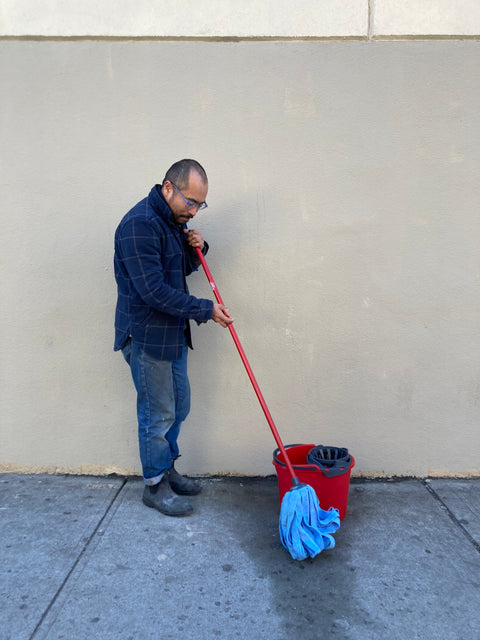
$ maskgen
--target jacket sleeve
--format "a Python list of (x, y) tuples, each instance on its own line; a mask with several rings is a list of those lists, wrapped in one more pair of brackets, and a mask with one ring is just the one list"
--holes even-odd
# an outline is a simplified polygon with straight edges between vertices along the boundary
[(148, 220), (133, 218), (125, 222), (117, 240), (118, 249), (123, 266), (127, 272), (134, 288), (142, 300), (151, 307), (169, 315), (203, 321), (211, 319), (213, 311), (213, 302), (207, 299), (197, 298), (175, 288), (168, 284), (162, 260), (162, 248), (158, 231)]

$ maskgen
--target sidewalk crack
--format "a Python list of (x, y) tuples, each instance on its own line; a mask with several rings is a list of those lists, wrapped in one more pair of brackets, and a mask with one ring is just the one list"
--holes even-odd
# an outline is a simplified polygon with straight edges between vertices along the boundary
[(446, 503), (433, 488), (428, 481), (428, 479), (422, 481), (424, 486), (427, 490), (441, 506), (443, 510), (447, 513), (449, 517), (456, 526), (463, 534), (475, 549), (480, 553), (480, 545), (453, 513)]
[(34, 640), (35, 637), (40, 630), (44, 622), (54, 605), (65, 588), (72, 575), (87, 551), (92, 541), (96, 536), (105, 520), (112, 509), (124, 487), (127, 484), (128, 478), (124, 478), (121, 484), (111, 500), (103, 515), (100, 519), (89, 537), (83, 546), (81, 550), (50, 602), (41, 616), (38, 622), (28, 640)]

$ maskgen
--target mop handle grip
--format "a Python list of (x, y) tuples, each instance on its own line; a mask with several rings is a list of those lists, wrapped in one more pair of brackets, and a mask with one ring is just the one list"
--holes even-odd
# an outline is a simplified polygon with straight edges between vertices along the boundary
[[(292, 478), (292, 482), (295, 486), (299, 484), (298, 478), (296, 476), (286, 451), (260, 389), (234, 327), (231, 323), (228, 327), (253, 387), (264, 413), (275, 440), (284, 458), (285, 463)], [(195, 248), (197, 254), (216, 299), (219, 304), (224, 305), (223, 301), (204, 257), (199, 247)]]

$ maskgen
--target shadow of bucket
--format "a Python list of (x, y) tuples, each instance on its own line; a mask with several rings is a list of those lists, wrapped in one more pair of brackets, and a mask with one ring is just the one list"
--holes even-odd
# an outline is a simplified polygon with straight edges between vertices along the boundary
[[(351, 470), (356, 463), (352, 455), (348, 457), (352, 460), (343, 467), (339, 466), (333, 469), (323, 469), (316, 465), (308, 463), (307, 458), (309, 453), (317, 445), (309, 444), (296, 444), (285, 446), (288, 457), (300, 482), (310, 485), (315, 491), (323, 510), (327, 510), (331, 507), (338, 508), (340, 519), (345, 518), (347, 507)], [(276, 470), (278, 480), (280, 504), (286, 492), (292, 488), (292, 479), (284, 460), (284, 456), (277, 448), (273, 454), (273, 464)]]

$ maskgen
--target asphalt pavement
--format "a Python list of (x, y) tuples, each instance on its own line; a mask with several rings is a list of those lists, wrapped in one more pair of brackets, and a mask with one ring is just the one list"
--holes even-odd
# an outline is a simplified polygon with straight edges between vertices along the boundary
[(188, 518), (169, 518), (141, 504), (143, 481), (139, 478), (1, 474), (0, 479), (0, 550), (1, 593), (0, 640), (211, 640), (217, 638), (228, 640), (326, 640), (455, 640), (480, 637), (480, 478), (376, 480), (351, 479), (347, 514), (335, 536), (336, 547), (304, 562), (294, 561), (280, 543), (278, 529), (280, 506), (276, 478), (203, 478), (204, 492), (192, 499), (196, 512)]

